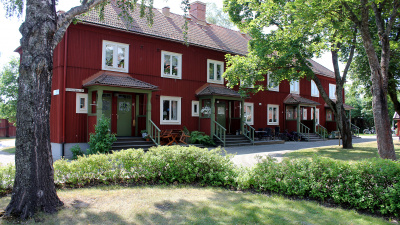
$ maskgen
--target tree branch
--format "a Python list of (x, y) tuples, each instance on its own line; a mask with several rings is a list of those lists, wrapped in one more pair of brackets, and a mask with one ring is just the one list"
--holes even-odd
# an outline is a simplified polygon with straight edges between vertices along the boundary
[(57, 29), (54, 36), (53, 43), (53, 50), (62, 39), (66, 30), (75, 17), (75, 16), (79, 15), (88, 11), (92, 8), (107, 0), (93, 0), (87, 1), (89, 0), (83, 0), (81, 5), (72, 8), (67, 12), (59, 15), (57, 19)]
[(348, 58), (345, 68), (343, 72), (342, 81), (341, 79), (342, 84), (343, 86), (346, 80), (347, 74), (350, 67), (351, 63), (352, 62), (355, 50), (355, 46), (357, 33), (357, 28), (355, 28), (354, 34), (353, 45), (351, 46), (349, 58)]
[(362, 25), (361, 24), (361, 21), (359, 20), (357, 16), (353, 11), (351, 7), (346, 3), (348, 2), (343, 2), (343, 4), (346, 9), (350, 14), (350, 19), (358, 26)]
[(396, 16), (397, 18), (400, 14), (399, 10), (400, 6), (400, 1), (395, 1), (394, 9), (393, 10), (389, 18), (389, 21), (386, 28), (385, 33), (388, 37), (389, 35), (391, 30), (393, 26), (396, 21)]

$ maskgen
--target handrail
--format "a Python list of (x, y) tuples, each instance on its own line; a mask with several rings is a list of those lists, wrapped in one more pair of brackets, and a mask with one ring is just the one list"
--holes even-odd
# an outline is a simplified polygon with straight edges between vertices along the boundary
[(303, 136), (306, 132), (307, 134), (307, 141), (309, 141), (309, 138), (310, 128), (306, 126), (302, 123), (300, 123), (300, 132)]
[(243, 122), (243, 124), (244, 136), (250, 140), (253, 145), (254, 145), (254, 139), (255, 129), (251, 126), (245, 122)]
[(353, 128), (356, 132), (357, 130), (357, 137), (359, 137), (360, 132), (360, 128), (357, 126), (351, 123), (351, 127), (353, 131)]
[(321, 125), (319, 124), (315, 125), (319, 128), (317, 130), (316, 128), (316, 133), (325, 140), (328, 133), (327, 129)]
[(226, 130), (222, 125), (215, 121), (214, 120), (215, 128), (215, 133), (214, 135), (218, 140), (222, 142), (224, 147), (225, 147), (226, 139)]
[(149, 120), (150, 124), (150, 129), (148, 135), (149, 135), (151, 140), (158, 146), (160, 145), (160, 135), (161, 131), (152, 120)]

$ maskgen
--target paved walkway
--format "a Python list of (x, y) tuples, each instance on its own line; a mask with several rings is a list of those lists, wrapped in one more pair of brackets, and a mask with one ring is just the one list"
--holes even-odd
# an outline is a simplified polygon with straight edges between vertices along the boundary
[[(282, 161), (284, 154), (290, 152), (303, 149), (319, 147), (326, 146), (337, 146), (339, 143), (338, 139), (334, 139), (336, 140), (332, 140), (313, 142), (286, 142), (283, 144), (263, 145), (245, 146), (233, 147), (229, 147), (225, 148), (227, 152), (232, 154), (236, 154), (233, 159), (233, 162), (238, 165), (249, 167), (254, 165), (257, 161), (256, 156), (264, 156), (269, 155), (275, 158), (279, 161)], [(376, 136), (366, 136), (361, 138), (353, 139), (353, 143), (361, 143), (365, 142), (376, 141)]]

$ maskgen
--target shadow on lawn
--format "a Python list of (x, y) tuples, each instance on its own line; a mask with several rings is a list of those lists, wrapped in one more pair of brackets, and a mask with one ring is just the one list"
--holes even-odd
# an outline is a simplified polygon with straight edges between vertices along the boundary
[(282, 197), (274, 196), (270, 196), (266, 202), (265, 195), (245, 193), (239, 194), (232, 192), (228, 193), (220, 192), (216, 192), (213, 197), (208, 198), (209, 204), (204, 204), (204, 202), (189, 202), (184, 200), (180, 200), (176, 202), (164, 201), (154, 204), (159, 212), (151, 213), (138, 214), (135, 219), (139, 224), (176, 224), (180, 223), (189, 224), (281, 224), (341, 224), (360, 219), (358, 214), (353, 211), (346, 211), (338, 215), (338, 211), (331, 208), (324, 208), (315, 203), (303, 200), (287, 200)]

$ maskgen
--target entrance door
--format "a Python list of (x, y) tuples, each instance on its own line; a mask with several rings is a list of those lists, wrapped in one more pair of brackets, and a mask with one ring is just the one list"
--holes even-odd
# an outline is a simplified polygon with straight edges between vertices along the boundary
[(218, 102), (220, 103), (216, 103), (216, 108), (217, 106), (216, 113), (216, 121), (225, 128), (226, 128), (226, 102)]
[(124, 95), (120, 94), (118, 95), (117, 104), (117, 136), (131, 136), (132, 125), (132, 96), (130, 95)]

